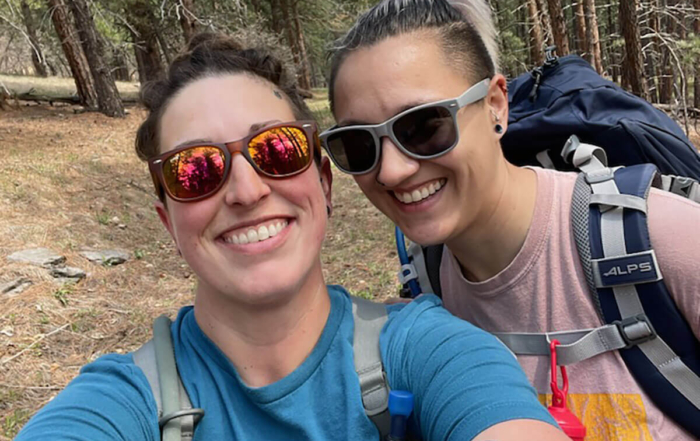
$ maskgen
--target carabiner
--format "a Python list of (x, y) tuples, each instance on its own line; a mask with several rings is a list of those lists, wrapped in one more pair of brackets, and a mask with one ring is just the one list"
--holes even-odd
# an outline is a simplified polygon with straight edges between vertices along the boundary
[(556, 346), (560, 344), (558, 340), (552, 340), (550, 343), (551, 376), (550, 384), (552, 391), (552, 405), (559, 407), (566, 407), (566, 400), (568, 392), (569, 384), (567, 372), (564, 366), (560, 367), (563, 385), (560, 390), (558, 384), (557, 365)]

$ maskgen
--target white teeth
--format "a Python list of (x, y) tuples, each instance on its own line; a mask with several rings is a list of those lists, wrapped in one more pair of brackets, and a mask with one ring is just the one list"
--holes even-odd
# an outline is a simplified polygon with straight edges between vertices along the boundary
[(263, 225), (255, 229), (251, 228), (245, 233), (234, 234), (228, 237), (224, 238), (224, 241), (228, 243), (239, 244), (244, 244), (254, 243), (266, 240), (275, 236), (281, 232), (288, 225), (288, 221), (281, 221), (267, 225)]
[(410, 193), (394, 193), (395, 196), (402, 202), (406, 204), (418, 202), (426, 198), (435, 193), (442, 188), (445, 182), (447, 182), (443, 180), (439, 180), (431, 183), (430, 184), (415, 190)]
[(248, 242), (251, 243), (255, 243), (259, 241), (257, 231), (252, 229), (250, 230), (248, 230), (247, 234)]

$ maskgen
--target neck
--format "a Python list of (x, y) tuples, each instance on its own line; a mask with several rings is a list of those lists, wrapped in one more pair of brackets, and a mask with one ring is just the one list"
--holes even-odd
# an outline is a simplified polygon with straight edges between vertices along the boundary
[(482, 207), (493, 207), (489, 210), (484, 210), (476, 217), (467, 230), (446, 243), (448, 247), (460, 263), (464, 276), (470, 281), (479, 282), (489, 279), (505, 269), (514, 259), (524, 243), (533, 217), (537, 188), (536, 173), (531, 170), (514, 166), (504, 160), (495, 175), (492, 185), (493, 190), (482, 202)]
[(199, 285), (195, 301), (195, 317), (201, 329), (223, 352), (232, 362), (243, 381), (250, 387), (262, 387), (282, 379), (296, 369), (312, 351), (324, 329), (330, 310), (330, 301), (319, 263), (302, 284), (284, 293), (278, 293), (274, 296), (281, 300), (265, 305), (236, 302), (230, 296), (212, 293)]

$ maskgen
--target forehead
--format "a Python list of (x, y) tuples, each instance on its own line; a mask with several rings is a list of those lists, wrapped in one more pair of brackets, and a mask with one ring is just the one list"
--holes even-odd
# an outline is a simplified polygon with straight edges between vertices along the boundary
[(416, 105), (458, 96), (470, 86), (469, 81), (464, 73), (449, 63), (440, 45), (440, 39), (434, 32), (425, 31), (408, 34), (404, 34), (387, 38), (371, 46), (352, 51), (342, 63), (338, 71), (334, 87), (335, 115), (340, 124), (344, 118), (367, 122), (379, 122), (397, 113), (407, 106)]
[(251, 126), (273, 120), (287, 122), (295, 119), (291, 106), (273, 84), (246, 74), (228, 74), (201, 78), (187, 85), (170, 100), (161, 118), (159, 130), (160, 150), (164, 152), (191, 140), (208, 140), (212, 142), (226, 142), (242, 138), (249, 134)]

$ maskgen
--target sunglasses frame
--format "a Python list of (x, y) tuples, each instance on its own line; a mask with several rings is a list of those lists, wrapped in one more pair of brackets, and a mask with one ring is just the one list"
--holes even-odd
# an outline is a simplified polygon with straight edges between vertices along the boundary
[[(220, 190), (228, 179), (232, 161), (234, 154), (241, 154), (259, 175), (275, 179), (284, 179), (300, 174), (307, 170), (317, 157), (320, 157), (321, 149), (316, 122), (310, 120), (302, 120), (265, 126), (241, 139), (224, 143), (195, 142), (186, 144), (177, 148), (163, 153), (153, 158), (148, 161), (149, 170), (158, 196), (161, 201), (165, 201), (165, 195), (178, 202), (196, 202), (212, 196)], [(195, 147), (214, 147), (222, 151), (224, 158), (224, 170), (222, 179), (215, 189), (201, 196), (190, 198), (180, 198), (173, 195), (165, 183), (163, 168), (166, 161), (176, 154)], [(303, 131), (306, 136), (311, 151), (309, 152), (310, 160), (303, 168), (295, 172), (282, 175), (273, 175), (262, 170), (251, 157), (248, 148), (249, 142), (254, 138), (264, 133), (279, 128), (293, 128)]]
[[(390, 118), (382, 123), (373, 125), (355, 125), (340, 127), (335, 126), (321, 133), (320, 138), (324, 149), (338, 169), (348, 174), (361, 175), (373, 171), (379, 163), (382, 149), (381, 138), (388, 137), (401, 152), (414, 159), (433, 159), (446, 154), (458, 144), (460, 139), (457, 118), (457, 114), (460, 109), (484, 99), (488, 94), (491, 79), (487, 78), (473, 85), (458, 97), (420, 105), (406, 110)], [(393, 130), (393, 125), (396, 121), (413, 112), (434, 107), (445, 108), (450, 112), (455, 129), (455, 141), (452, 146), (434, 155), (419, 155), (411, 152), (402, 145), (396, 137)], [(375, 140), (375, 158), (373, 163), (366, 171), (350, 171), (340, 165), (332, 153), (327, 141), (329, 137), (346, 131), (363, 130), (369, 132)]]

